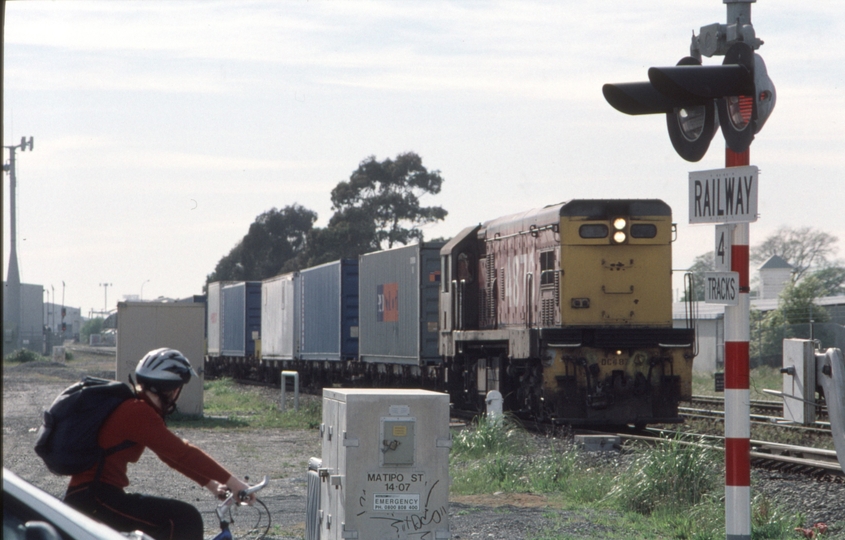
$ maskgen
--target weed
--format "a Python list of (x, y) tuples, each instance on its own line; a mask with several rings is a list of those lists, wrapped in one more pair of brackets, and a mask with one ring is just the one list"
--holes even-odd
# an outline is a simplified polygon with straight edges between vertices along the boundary
[(785, 538), (792, 535), (795, 527), (800, 526), (804, 521), (801, 516), (792, 515), (788, 515), (781, 509), (773, 504), (765, 495), (757, 493), (752, 501), (752, 540), (776, 539)]
[(619, 476), (617, 483), (608, 495), (608, 499), (616, 502), (621, 508), (645, 514), (664, 508), (673, 511), (679, 511), (697, 504), (705, 494), (716, 488), (719, 471), (717, 467), (718, 458), (714, 451), (702, 444), (691, 444), (681, 440), (680, 435), (670, 439), (664, 439), (653, 448), (642, 450), (626, 472)]
[(468, 459), (476, 459), (488, 455), (501, 453), (506, 454), (520, 453), (528, 449), (526, 432), (517, 425), (512, 419), (508, 418), (497, 420), (488, 420), (486, 416), (477, 418), (471, 427), (457, 432), (453, 434), (452, 456)]

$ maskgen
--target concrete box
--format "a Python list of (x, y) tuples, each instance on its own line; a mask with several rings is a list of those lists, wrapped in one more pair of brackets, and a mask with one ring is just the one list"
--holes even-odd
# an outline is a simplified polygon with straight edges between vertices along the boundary
[(118, 307), (118, 325), (116, 353), (116, 379), (123, 382), (129, 382), (129, 374), (133, 375), (138, 362), (149, 351), (164, 347), (176, 349), (188, 358), (200, 377), (195, 377), (184, 387), (177, 404), (179, 412), (190, 415), (203, 415), (203, 360), (204, 344), (203, 335), (205, 315), (205, 304), (146, 302), (119, 302)]
[(617, 450), (619, 449), (621, 442), (620, 437), (608, 435), (575, 435), (575, 442), (577, 447), (582, 450), (593, 452)]

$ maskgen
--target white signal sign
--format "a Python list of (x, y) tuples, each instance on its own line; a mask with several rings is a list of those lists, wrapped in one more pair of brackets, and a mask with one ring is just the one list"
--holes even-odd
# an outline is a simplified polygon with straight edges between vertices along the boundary
[(726, 225), (716, 225), (715, 228), (716, 233), (715, 238), (715, 248), (714, 252), (715, 258), (714, 263), (716, 272), (731, 272), (731, 258), (732, 232), (735, 227), (732, 223)]
[(689, 223), (731, 223), (754, 222), (757, 218), (758, 169), (755, 165), (694, 172), (689, 172)]
[(734, 306), (738, 305), (739, 299), (739, 295), (738, 272), (705, 272), (705, 303), (720, 304)]

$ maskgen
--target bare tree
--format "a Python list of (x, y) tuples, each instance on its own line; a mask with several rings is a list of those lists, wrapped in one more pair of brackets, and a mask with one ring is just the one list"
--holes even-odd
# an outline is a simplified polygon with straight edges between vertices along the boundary
[(765, 239), (763, 243), (751, 250), (750, 257), (752, 263), (763, 263), (774, 255), (780, 256), (794, 267), (793, 282), (797, 282), (812, 268), (821, 268), (830, 265), (830, 258), (836, 251), (837, 237), (810, 227), (792, 228), (787, 226), (783, 226), (774, 233)]

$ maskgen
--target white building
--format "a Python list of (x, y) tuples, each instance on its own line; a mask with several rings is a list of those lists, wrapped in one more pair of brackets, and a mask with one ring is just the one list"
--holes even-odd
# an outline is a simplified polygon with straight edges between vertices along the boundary
[(758, 298), (761, 300), (772, 299), (777, 300), (781, 292), (791, 280), (792, 275), (795, 269), (785, 260), (779, 256), (773, 255), (759, 268), (760, 286)]

